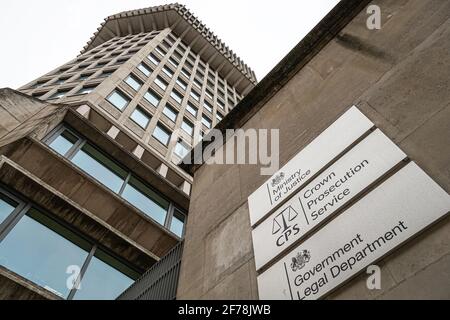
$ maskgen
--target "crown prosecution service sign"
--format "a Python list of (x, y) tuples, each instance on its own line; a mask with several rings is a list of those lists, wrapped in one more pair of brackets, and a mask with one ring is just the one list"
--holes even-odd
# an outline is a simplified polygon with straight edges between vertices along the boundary
[(290, 195), (301, 187), (313, 176), (372, 128), (375, 125), (354, 106), (353, 106), (290, 161), (270, 179), (254, 192), (248, 199), (250, 215), (251, 225), (254, 226), (271, 211), (280, 204)]
[(450, 212), (450, 196), (414, 163), (411, 162), (339, 216), (331, 223), (325, 226), (310, 238), (298, 246), (266, 271), (257, 277), (260, 299), (316, 299), (323, 296), (421, 231)]
[(303, 188), (293, 197), (273, 213), (252, 231), (256, 265), (257, 271), (288, 247), (304, 236), (308, 232), (322, 223), (344, 205), (407, 157), (401, 150), (378, 129), (360, 142), (340, 159)]

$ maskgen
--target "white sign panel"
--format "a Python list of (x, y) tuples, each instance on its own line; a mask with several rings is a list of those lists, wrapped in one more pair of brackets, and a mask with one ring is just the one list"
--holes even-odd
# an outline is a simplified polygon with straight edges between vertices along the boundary
[(308, 184), (304, 188), (272, 214), (252, 231), (256, 265), (257, 271), (291, 245), (329, 218), (338, 210), (404, 159), (406, 155), (387, 137), (381, 131), (377, 129), (321, 174)]
[(388, 253), (428, 226), (444, 216), (450, 211), (450, 196), (441, 188), (414, 163), (410, 163), (338, 217), (331, 223), (325, 226), (258, 277), (259, 294), (261, 299), (318, 299)]
[(307, 181), (357, 140), (375, 125), (355, 107), (352, 107), (290, 161), (270, 179), (253, 193), (249, 198), (249, 206), (251, 225), (253, 226), (257, 223), (281, 203), (290, 195), (304, 185)]

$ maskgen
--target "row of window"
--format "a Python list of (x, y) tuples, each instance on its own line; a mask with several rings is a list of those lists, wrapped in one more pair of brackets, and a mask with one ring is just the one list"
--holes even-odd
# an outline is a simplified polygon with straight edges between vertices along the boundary
[(18, 198), (0, 188), (0, 265), (65, 299), (87, 300), (114, 299), (126, 289), (140, 276), (140, 272), (138, 272), (97, 244), (78, 234), (61, 223), (50, 215), (29, 203)]
[[(204, 78), (204, 74), (206, 73), (207, 63), (205, 62), (199, 56), (198, 69), (197, 71), (201, 80)], [(198, 55), (194, 53), (192, 49), (191, 49), (188, 54), (186, 62), (186, 66), (187, 66), (193, 69), (193, 65)], [(177, 48), (174, 53), (175, 57), (177, 54), (182, 58), (183, 54), (187, 49), (188, 45), (181, 40)], [(218, 76), (217, 78), (218, 84), (218, 88), (219, 96), (224, 95), (225, 85), (226, 81)], [(210, 82), (209, 86), (214, 87), (213, 83), (215, 78), (215, 74), (210, 68), (208, 71), (208, 76), (212, 82)], [(174, 35), (170, 34), (168, 36), (172, 41), (176, 41), (177, 38)], [(230, 89), (230, 87), (227, 87), (229, 97), (233, 97), (233, 93)], [(238, 101), (242, 98), (238, 93), (237, 95)], [(178, 49), (181, 53), (177, 52)]]
[[(209, 77), (206, 82), (205, 94), (212, 100), (214, 100), (215, 74), (210, 72)], [(217, 102), (219, 106), (223, 109), (225, 109), (225, 95), (224, 88), (219, 87), (221, 81), (223, 84), (223, 80), (217, 82), (217, 96), (218, 94)], [(203, 87), (204, 72), (200, 71), (200, 63), (195, 77), (193, 80), (194, 85), (201, 91)], [(189, 71), (185, 67), (189, 69), (193, 70), (194, 66), (189, 60), (186, 60), (182, 69), (181, 72), (187, 79), (190, 79), (191, 75)], [(233, 92), (228, 88), (228, 103), (231, 109), (235, 105), (235, 101)], [(158, 65), (161, 61), (155, 54), (151, 53), (148, 58), (154, 65)], [(171, 69), (164, 65), (162, 71), (171, 78), (174, 73)], [(179, 62), (172, 57), (170, 57), (168, 61), (173, 67), (178, 68)], [(167, 53), (159, 46), (154, 49), (162, 56), (165, 56)], [(200, 94), (194, 91), (191, 95), (198, 101), (200, 100)], [(182, 59), (182, 55), (176, 52), (175, 50), (174, 55), (180, 62)], [(146, 73), (148, 73), (148, 67), (143, 66), (142, 68), (147, 69)], [(187, 85), (180, 85), (183, 87), (187, 87)]]
[[(119, 90), (114, 90), (106, 99), (114, 106), (122, 112), (132, 100)], [(131, 119), (144, 129), (146, 129), (151, 119), (151, 115), (142, 108), (138, 106), (131, 115)], [(153, 134), (154, 137), (163, 144), (167, 146), (170, 140), (171, 132), (162, 125), (163, 124), (158, 123)], [(157, 94), (152, 91), (147, 91), (144, 96), (144, 99), (156, 108), (158, 107), (161, 99)], [(167, 118), (175, 123), (179, 112), (169, 105), (166, 105), (162, 112)], [(182, 122), (181, 127), (189, 136), (193, 137), (194, 133), (194, 124), (190, 121), (184, 118)], [(212, 126), (212, 120), (205, 115), (202, 115), (201, 122), (206, 128), (210, 129)], [(186, 110), (194, 116), (197, 116), (198, 109), (188, 102)], [(218, 116), (218, 121), (222, 120), (222, 116)]]
[(169, 201), (162, 197), (129, 171), (117, 163), (86, 140), (72, 130), (62, 126), (46, 140), (47, 144), (58, 153), (65, 157), (82, 170), (112, 191), (117, 194), (136, 208), (149, 217), (175, 234), (179, 237), (183, 236), (185, 218), (181, 211), (175, 208)]
[[(140, 89), (143, 84), (139, 79), (132, 75), (131, 75), (124, 81), (128, 84), (136, 91)], [(179, 104), (181, 104), (184, 98), (183, 94), (175, 89), (170, 93), (171, 98)], [(147, 77), (154, 71), (148, 66), (144, 63), (140, 63), (137, 68), (143, 74)], [(167, 90), (168, 84), (162, 77), (158, 76), (154, 81), (157, 86), (163, 91)], [(196, 91), (193, 88), (189, 93), (193, 100), (200, 104), (201, 95)], [(151, 92), (149, 101), (156, 107), (160, 99), (155, 92)], [(183, 80), (177, 77), (176, 82), (183, 90), (187, 90), (187, 83)], [(211, 113), (213, 113), (213, 105), (206, 100), (205, 99), (203, 103), (205, 109)], [(170, 77), (173, 77), (173, 72), (169, 68), (165, 67), (161, 70)], [(225, 111), (225, 105), (219, 100), (217, 99), (218, 105), (221, 109)], [(206, 91), (206, 95), (213, 100), (211, 93), (208, 96), (208, 91)], [(218, 114), (218, 119), (224, 117)], [(193, 115), (196, 116), (197, 112), (193, 113)]]

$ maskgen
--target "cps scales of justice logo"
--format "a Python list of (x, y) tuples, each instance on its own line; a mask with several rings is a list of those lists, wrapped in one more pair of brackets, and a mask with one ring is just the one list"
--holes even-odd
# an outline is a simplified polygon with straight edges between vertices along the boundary
[(272, 235), (276, 236), (276, 244), (279, 248), (284, 245), (288, 242), (291, 237), (296, 235), (300, 232), (300, 228), (298, 224), (294, 222), (299, 214), (290, 204), (287, 208), (277, 215), (275, 217), (272, 223)]

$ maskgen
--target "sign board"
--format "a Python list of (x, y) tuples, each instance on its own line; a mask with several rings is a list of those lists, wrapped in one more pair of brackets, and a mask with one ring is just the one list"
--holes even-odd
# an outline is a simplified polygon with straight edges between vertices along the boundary
[(414, 163), (409, 163), (363, 198), (290, 252), (258, 277), (259, 295), (261, 299), (317, 299), (329, 292), (412, 237), (450, 212), (450, 196)]
[(326, 170), (305, 186), (293, 197), (273, 213), (252, 231), (256, 265), (257, 271), (291, 245), (300, 239), (307, 233), (321, 224), (337, 211), (407, 157), (390, 139), (377, 129), (358, 144)]
[(253, 193), (248, 199), (249, 203), (250, 218), (252, 227), (256, 224), (270, 212), (301, 187), (311, 178), (372, 128), (375, 125), (354, 106), (343, 115), (307, 146), (271, 178)]

